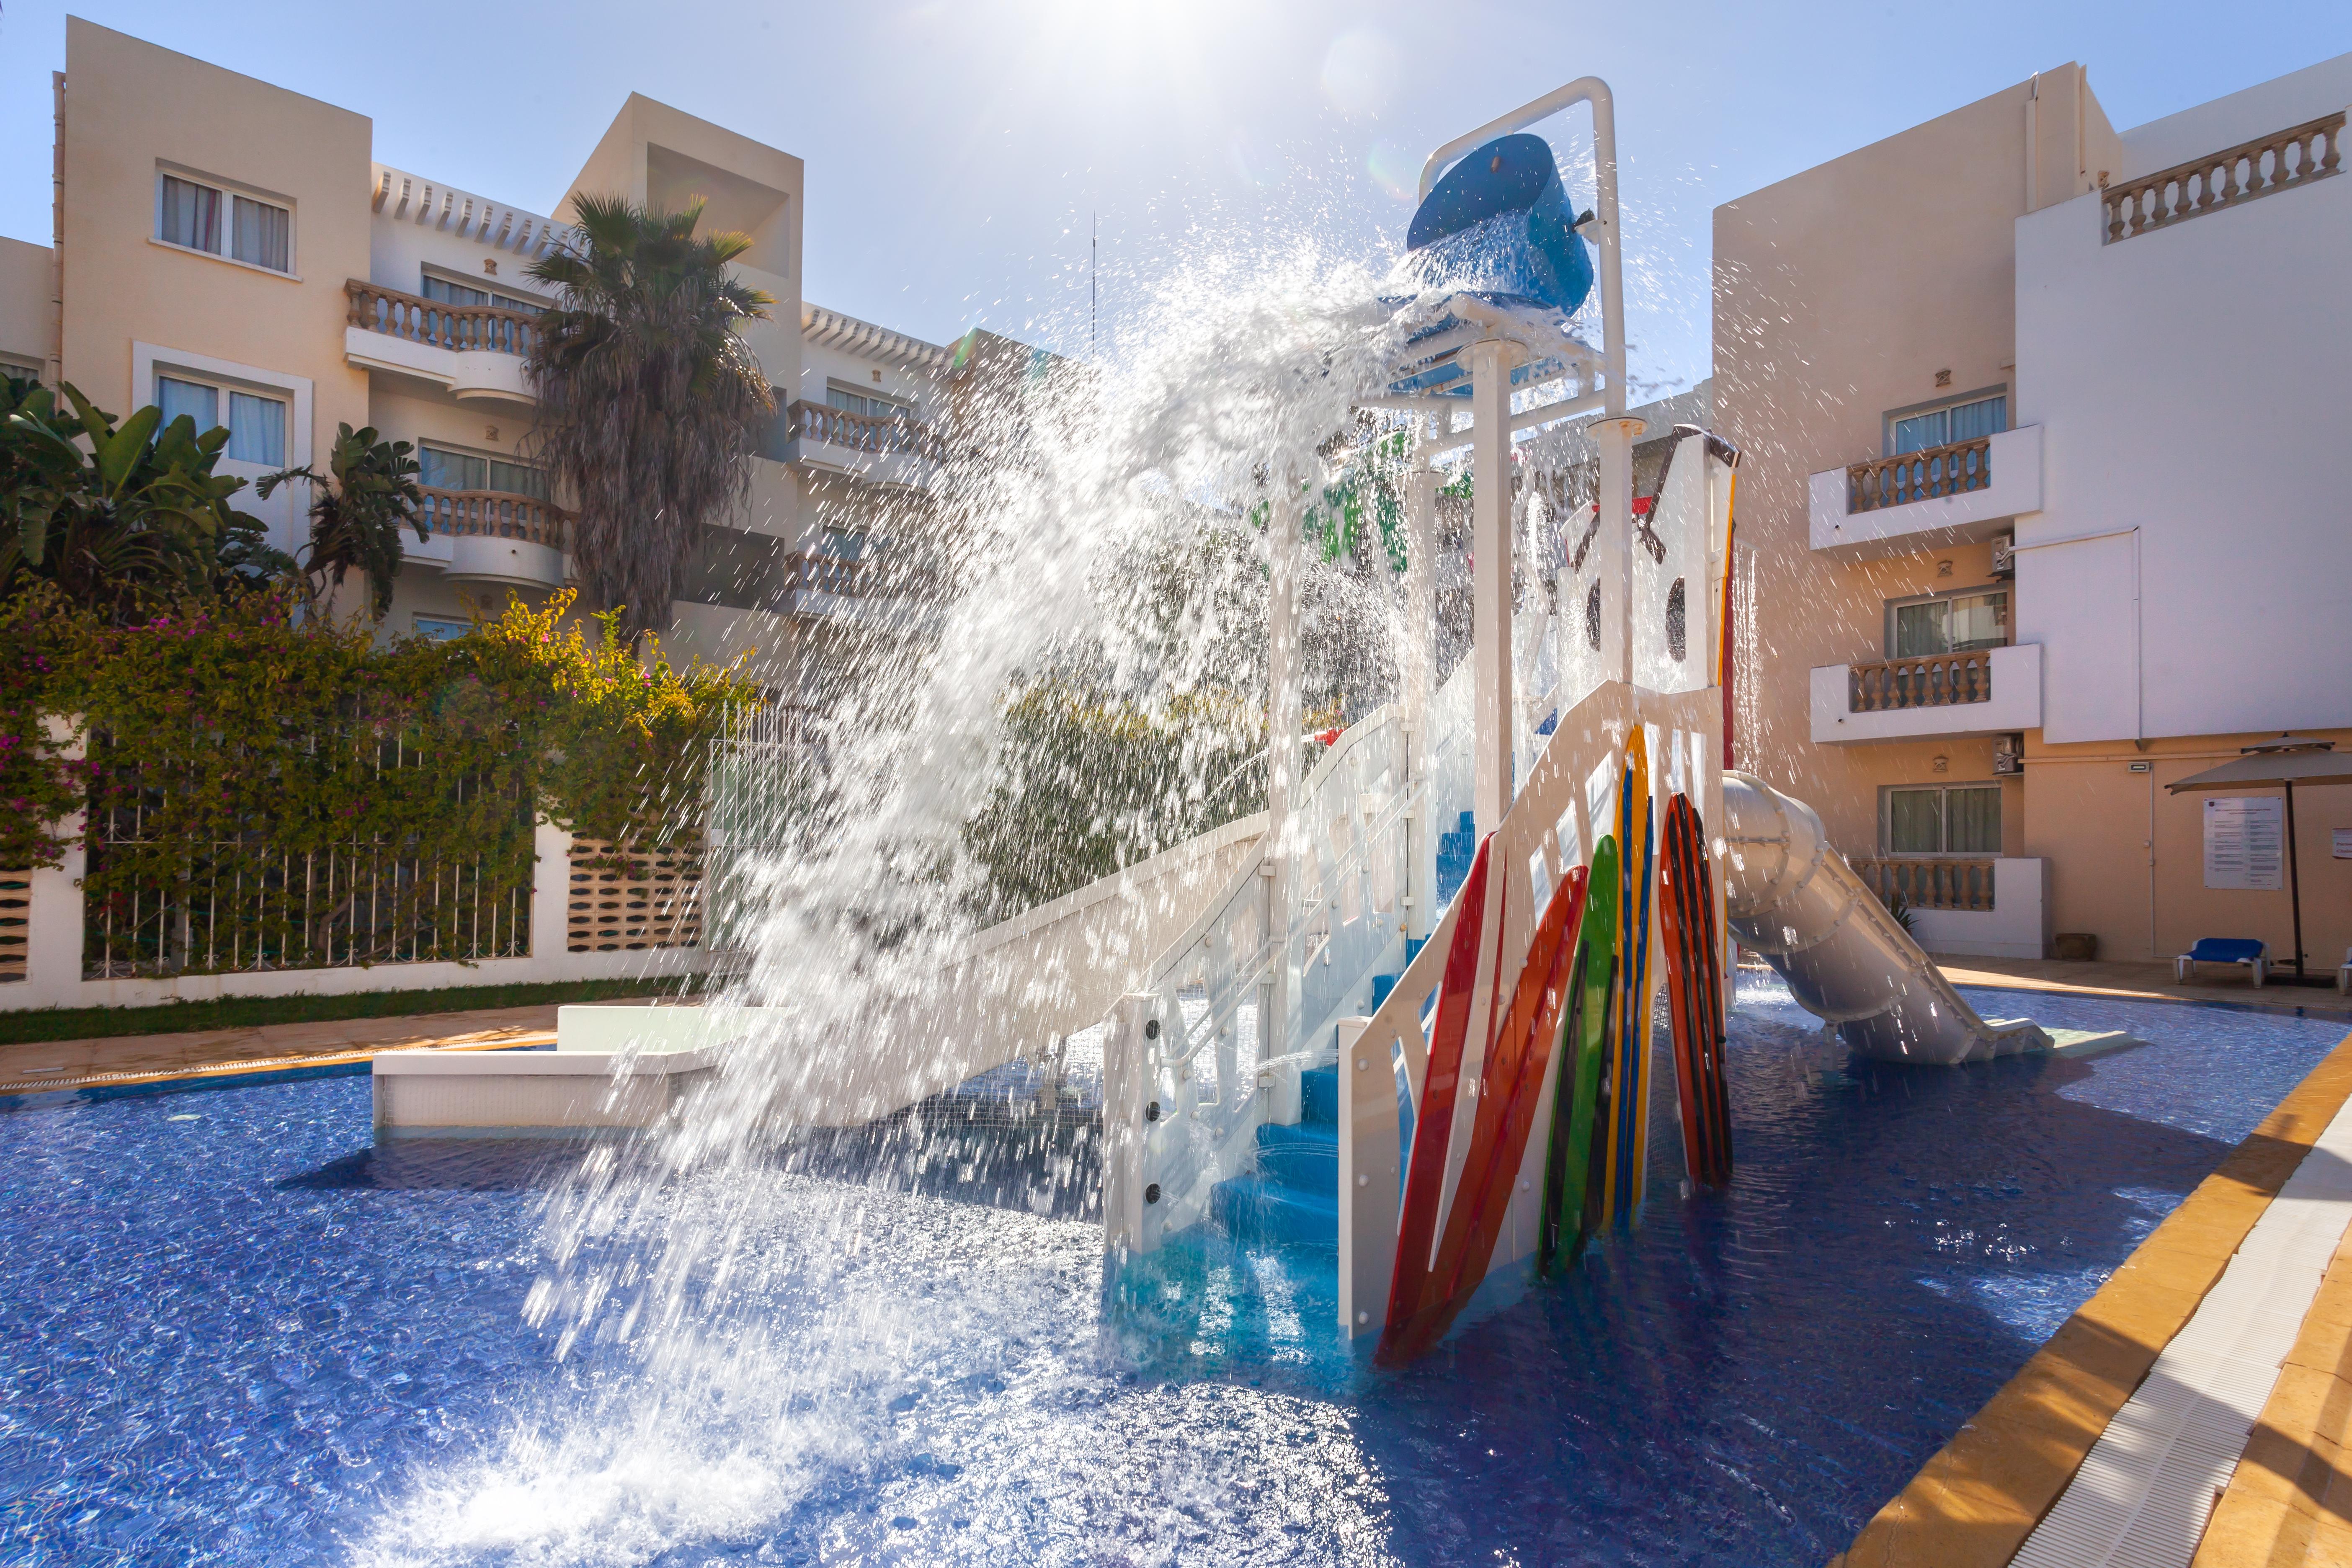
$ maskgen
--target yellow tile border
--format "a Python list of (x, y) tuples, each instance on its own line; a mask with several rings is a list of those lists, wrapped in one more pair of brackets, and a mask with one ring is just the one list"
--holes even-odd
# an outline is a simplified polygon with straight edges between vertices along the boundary
[[(2352, 1093), (2352, 1036), (2347, 1036), (2178, 1207), (2108, 1279), (1864, 1529), (1831, 1568), (2006, 1568), (2167, 1344), (2183, 1327), (2273, 1197)], [(2237, 1519), (2326, 1553), (2352, 1538), (2352, 1525), (2305, 1511), (2282, 1521), (2266, 1512), (2284, 1506), (2250, 1495), (2226, 1521), (2219, 1511), (2208, 1539)], [(2345, 1304), (2352, 1309), (2352, 1259), (2338, 1258), (2347, 1277)], [(2325, 1554), (2270, 1559), (2293, 1563), (2339, 1561)], [(2336, 1484), (2352, 1492), (2352, 1475)], [(2335, 1316), (2352, 1325), (2351, 1310)]]
[(372, 1062), (375, 1056), (405, 1049), (432, 1048), (476, 1051), (518, 1048), (553, 1043), (553, 1029), (522, 1031), (491, 1039), (425, 1040), (408, 1045), (372, 1046), (316, 1054), (230, 1059), (173, 1070), (99, 1072), (0, 1082), (0, 1098), (50, 1094), (93, 1088), (121, 1089), (232, 1079), (282, 1070)]

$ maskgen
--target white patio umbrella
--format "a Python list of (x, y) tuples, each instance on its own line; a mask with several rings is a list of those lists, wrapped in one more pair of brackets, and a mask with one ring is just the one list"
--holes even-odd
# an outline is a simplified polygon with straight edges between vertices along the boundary
[(2352, 754), (2336, 754), (2333, 742), (2286, 734), (2243, 749), (2241, 758), (2167, 785), (2168, 793), (2230, 788), (2280, 787), (2284, 791), (2285, 854), (2293, 914), (2294, 974), (2298, 983), (2305, 980), (2297, 861), (2294, 793), (2295, 785), (2352, 784)]

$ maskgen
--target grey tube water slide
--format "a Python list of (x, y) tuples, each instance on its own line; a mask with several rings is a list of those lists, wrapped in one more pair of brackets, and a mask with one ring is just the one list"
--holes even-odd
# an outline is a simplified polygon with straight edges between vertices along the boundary
[(1968, 1005), (1842, 856), (1829, 845), (1821, 819), (1811, 808), (1744, 773), (1727, 771), (1724, 780), (1725, 852), (1723, 861), (1727, 923), (1740, 944), (1761, 955), (1788, 983), (1795, 1001), (1832, 1026), (1852, 1049), (1874, 1058), (1917, 1065), (1953, 1065), (2053, 1047), (2050, 1036), (2028, 1020), (1984, 1020)]

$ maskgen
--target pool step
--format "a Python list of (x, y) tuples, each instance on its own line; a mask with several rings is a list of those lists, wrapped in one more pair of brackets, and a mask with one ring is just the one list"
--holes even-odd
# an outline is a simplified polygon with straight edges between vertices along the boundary
[(1474, 813), (1465, 811), (1460, 814), (1457, 828), (1439, 834), (1435, 866), (1436, 900), (1441, 908), (1449, 904), (1466, 879), (1475, 856), (1476, 842)]
[(1338, 1138), (1339, 1081), (1337, 1065), (1307, 1071), (1301, 1078), (1302, 1121), (1295, 1125), (1261, 1125), (1256, 1131), (1256, 1171), (1216, 1184), (1212, 1193), (1212, 1213), (1231, 1237), (1239, 1241), (1336, 1246), (1338, 1230)]

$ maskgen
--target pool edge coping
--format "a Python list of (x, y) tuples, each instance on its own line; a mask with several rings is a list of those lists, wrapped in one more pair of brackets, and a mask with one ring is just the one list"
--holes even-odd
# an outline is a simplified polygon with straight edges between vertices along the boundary
[[(0, 1112), (142, 1094), (184, 1092), (368, 1073), (376, 1056), (425, 1047), (414, 1046), (375, 1046), (303, 1056), (236, 1059), (190, 1068), (149, 1072), (100, 1072), (40, 1083), (15, 1082), (0, 1086)], [(552, 1042), (552, 1030), (541, 1030), (519, 1037), (457, 1043), (428, 1042), (430, 1049), (487, 1051), (537, 1048)]]
[(2072, 1480), (2089, 1451), (2211, 1289), (2246, 1236), (2352, 1092), (2352, 1034), (2347, 1034), (2221, 1163), (2026, 1363), (1864, 1526), (1828, 1568), (2005, 1568)]

